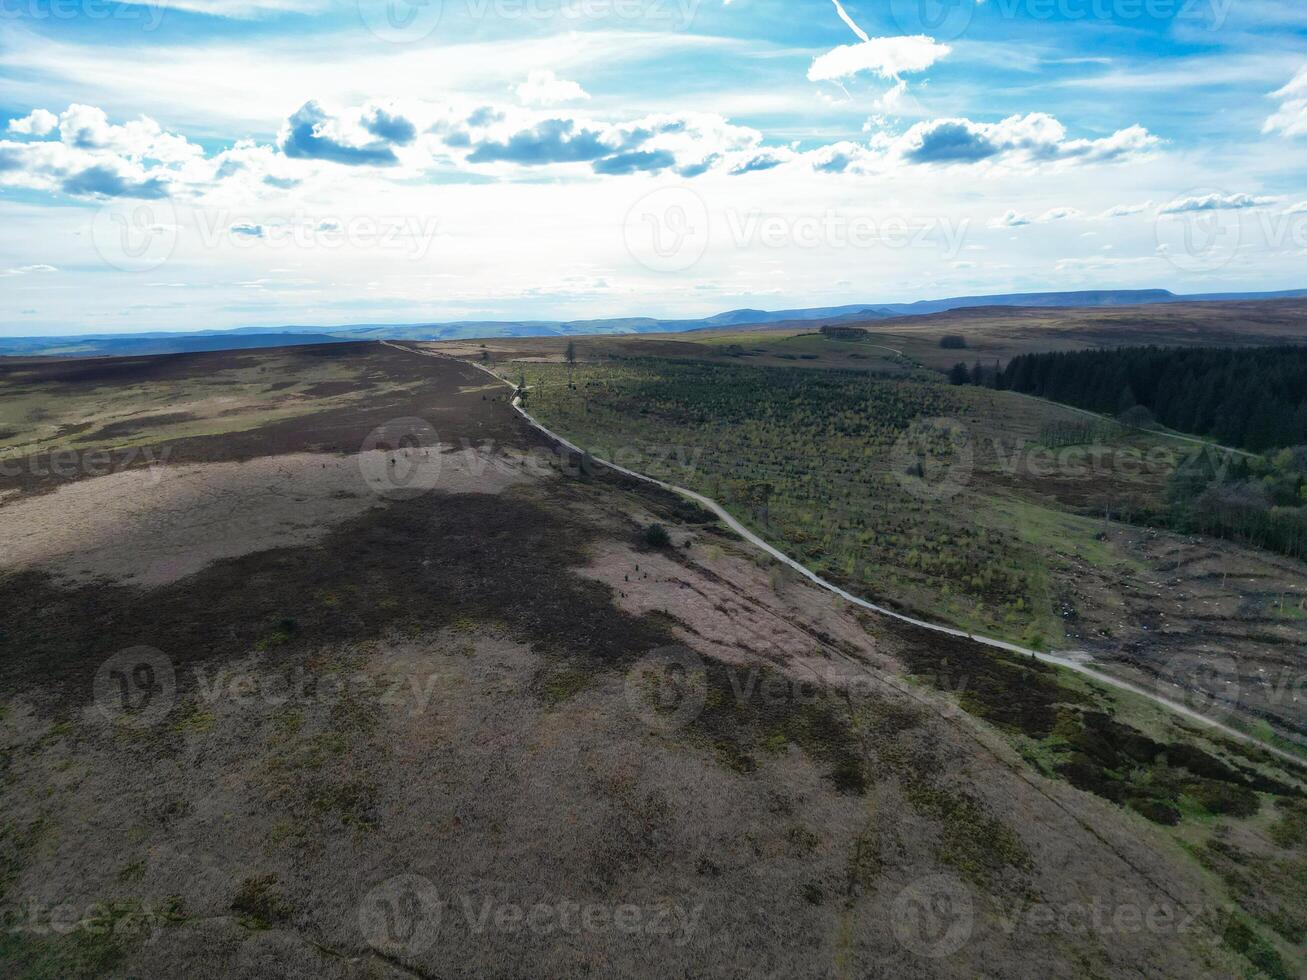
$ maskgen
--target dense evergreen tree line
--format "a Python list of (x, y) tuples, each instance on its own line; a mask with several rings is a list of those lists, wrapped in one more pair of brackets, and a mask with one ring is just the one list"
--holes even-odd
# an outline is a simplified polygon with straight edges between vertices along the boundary
[(1138, 405), (1146, 407), (1161, 423), (1173, 429), (1209, 437), (1220, 443), (1260, 452), (1307, 442), (1307, 346), (1285, 346), (1247, 349), (1143, 347), (1020, 355), (1013, 359), (994, 380), (997, 387), (1033, 394), (1093, 411), (1115, 415)]

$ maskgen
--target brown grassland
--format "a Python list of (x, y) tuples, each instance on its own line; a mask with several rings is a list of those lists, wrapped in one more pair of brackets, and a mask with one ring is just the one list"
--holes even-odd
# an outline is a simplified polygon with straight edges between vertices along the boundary
[[(521, 977), (602, 975), (861, 977), (1300, 976), (1307, 928), (1304, 773), (1133, 698), (1036, 663), (870, 616), (786, 572), (680, 498), (562, 453), (514, 413), (503, 388), (469, 365), (365, 345), (79, 362), (0, 361), (1, 444), (0, 527), (48, 522), (45, 548), (9, 549), (0, 559), (0, 971), (9, 976)], [(439, 436), (440, 478), (424, 493), (377, 493), (414, 447), (374, 444), (369, 434), (396, 419), (424, 419)], [(96, 678), (109, 657), (143, 645), (159, 652), (173, 672), (150, 679), (146, 715), (123, 714)], [(698, 694), (699, 708), (680, 718), (662, 685)], [(419, 908), (394, 884), (405, 875), (432, 889)], [(690, 659), (684, 676), (648, 667), (671, 656)], [(58, 538), (52, 527), (75, 512), (80, 533)], [(112, 508), (124, 492), (135, 497), (128, 526)], [(552, 343), (521, 342), (521, 353), (560, 356)], [(96, 450), (108, 451), (110, 473), (84, 464)], [(225, 546), (198, 548), (197, 527)], [(920, 370), (893, 359), (887, 373)], [(238, 532), (257, 513), (259, 534)], [(1178, 823), (1154, 819), (1174, 805)]]

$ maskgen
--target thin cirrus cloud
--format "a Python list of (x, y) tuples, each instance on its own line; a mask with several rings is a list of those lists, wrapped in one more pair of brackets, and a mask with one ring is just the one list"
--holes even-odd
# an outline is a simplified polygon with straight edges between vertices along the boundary
[(46, 264), (35, 264), (0, 270), (0, 277), (6, 278), (23, 276), (35, 274), (50, 273), (59, 271), (56, 267)]
[(1287, 136), (1300, 136), (1307, 135), (1307, 66), (1304, 66), (1288, 84), (1270, 95), (1281, 102), (1279, 109), (1264, 122), (1263, 131), (1267, 133), (1279, 132)]

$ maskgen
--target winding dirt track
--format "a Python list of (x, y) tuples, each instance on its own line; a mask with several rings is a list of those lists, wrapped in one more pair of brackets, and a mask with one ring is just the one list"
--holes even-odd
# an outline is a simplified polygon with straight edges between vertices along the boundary
[[(1220, 732), (1239, 741), (1259, 748), (1299, 767), (1307, 768), (1307, 760), (1202, 714), (1148, 689), (1097, 670), (1079, 661), (1053, 654), (1044, 653), (1005, 641), (914, 618), (856, 596), (822, 578), (795, 559), (783, 553), (743, 525), (716, 501), (692, 490), (673, 485), (591, 455), (595, 462), (612, 470), (653, 485), (691, 500), (714, 513), (740, 537), (794, 570), (818, 586), (863, 609), (928, 630), (970, 640), (991, 647), (1026, 656), (1076, 672), (1107, 686), (1140, 696), (1178, 715)], [(477, 368), (516, 391), (516, 386), (482, 365), (438, 352), (411, 348), (383, 340), (382, 344), (408, 353), (454, 361)], [(539, 422), (515, 398), (511, 404), (529, 424), (549, 438), (579, 454), (585, 451)]]

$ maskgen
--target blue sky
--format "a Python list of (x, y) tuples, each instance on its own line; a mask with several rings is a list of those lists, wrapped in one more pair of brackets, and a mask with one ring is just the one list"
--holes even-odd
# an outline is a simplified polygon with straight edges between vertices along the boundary
[(737, 306), (777, 308), (1035, 289), (1162, 287), (1188, 292), (1307, 287), (1307, 7), (1294, 0), (595, 0), (177, 0), (142, 5), (106, 0), (1, 0), (0, 30), (0, 333), (21, 334), (465, 319), (702, 315)]

